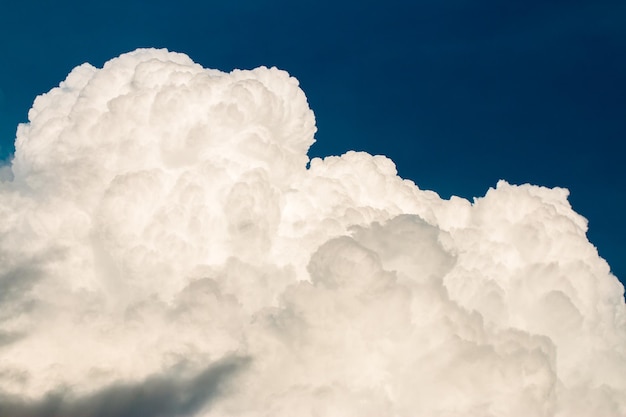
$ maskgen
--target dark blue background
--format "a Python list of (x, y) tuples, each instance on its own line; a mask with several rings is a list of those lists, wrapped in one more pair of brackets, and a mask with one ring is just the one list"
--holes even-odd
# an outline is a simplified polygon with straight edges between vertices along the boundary
[(626, 226), (622, 218), (626, 212), (624, 155), (626, 127), (626, 2), (620, 0), (566, 1), (410, 0), (288, 1), (106, 1), (2, 1), (0, 11), (0, 158), (7, 158), (12, 153), (16, 123), (26, 121), (33, 98), (57, 85), (73, 67), (86, 61), (100, 67), (106, 60), (139, 47), (164, 47), (187, 54), (202, 66), (227, 70), (263, 65), (284, 68), (299, 79), (318, 120), (318, 142), (310, 151), (315, 157), (341, 153), (353, 149), (388, 155), (397, 165), (401, 176), (414, 180), (421, 188), (436, 190), (440, 195), (481, 196), (502, 177), (510, 182), (569, 187), (573, 208), (590, 220), (589, 236), (618, 277), (626, 279)]

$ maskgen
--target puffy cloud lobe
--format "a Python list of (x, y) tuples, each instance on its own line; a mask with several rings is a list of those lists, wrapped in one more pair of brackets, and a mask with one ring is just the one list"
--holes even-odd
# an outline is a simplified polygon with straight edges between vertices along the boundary
[(139, 50), (111, 60), (100, 70), (86, 64), (75, 69), (59, 87), (37, 98), (29, 115), (30, 123), (19, 127), (11, 175), (1, 175), (0, 189), (0, 415), (134, 415), (255, 416), (259, 415), (600, 416), (626, 415), (626, 317), (622, 286), (586, 238), (586, 221), (571, 209), (564, 189), (500, 183), (472, 203), (456, 197), (446, 200), (398, 177), (392, 160), (357, 152), (309, 161), (306, 153), (314, 140), (315, 120), (297, 81), (281, 70), (264, 68), (227, 73), (204, 69), (184, 55), (160, 50)]

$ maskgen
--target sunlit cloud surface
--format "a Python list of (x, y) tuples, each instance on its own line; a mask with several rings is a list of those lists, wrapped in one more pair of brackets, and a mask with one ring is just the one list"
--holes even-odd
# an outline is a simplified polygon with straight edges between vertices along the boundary
[(101, 70), (87, 64), (75, 68), (59, 86), (35, 100), (27, 123), (18, 128), (15, 157), (0, 179), (0, 416), (375, 416), (626, 416), (626, 310), (622, 286), (586, 237), (587, 221), (570, 208), (567, 189), (510, 184), (504, 181), (473, 202), (456, 197), (446, 200), (399, 177), (391, 159), (360, 152), (309, 160), (307, 152), (314, 141), (315, 118), (296, 79), (273, 67), (227, 73), (203, 68), (181, 54), (145, 48), (108, 61)]

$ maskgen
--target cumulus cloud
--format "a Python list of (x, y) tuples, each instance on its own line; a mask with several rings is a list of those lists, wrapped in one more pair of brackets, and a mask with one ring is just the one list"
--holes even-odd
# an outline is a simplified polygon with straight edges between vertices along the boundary
[(307, 152), (314, 140), (315, 120), (296, 79), (273, 67), (227, 73), (203, 68), (181, 54), (147, 48), (120, 56), (97, 69), (87, 63), (74, 69), (60, 86), (37, 98), (29, 114), (29, 124), (19, 125), (11, 171), (0, 176), (0, 415), (71, 416), (260, 416), (413, 416), (626, 416), (626, 310), (622, 287), (586, 237), (587, 221), (570, 208), (567, 189), (508, 184), (504, 181), (473, 202), (456, 197), (446, 200), (398, 176), (392, 160), (359, 152), (308, 161)]

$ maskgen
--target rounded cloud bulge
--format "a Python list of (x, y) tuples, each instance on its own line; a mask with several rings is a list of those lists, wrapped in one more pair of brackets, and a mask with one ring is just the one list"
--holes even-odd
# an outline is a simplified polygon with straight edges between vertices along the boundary
[(623, 287), (586, 237), (587, 221), (571, 209), (567, 190), (501, 182), (473, 202), (456, 197), (446, 200), (398, 176), (392, 160), (357, 151), (310, 161), (306, 153), (315, 140), (315, 118), (296, 79), (273, 67), (225, 72), (203, 68), (184, 54), (144, 48), (110, 60), (100, 70), (86, 63), (74, 69), (58, 87), (36, 98), (27, 124), (19, 125), (10, 173), (0, 179), (0, 416), (350, 416), (626, 416), (626, 308)]

